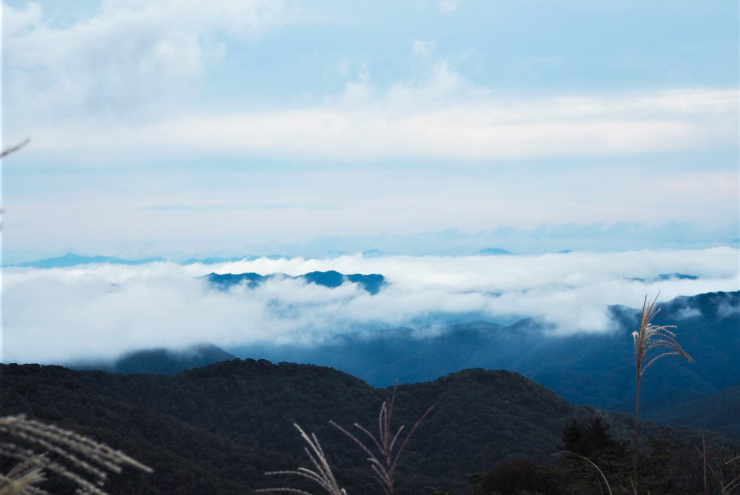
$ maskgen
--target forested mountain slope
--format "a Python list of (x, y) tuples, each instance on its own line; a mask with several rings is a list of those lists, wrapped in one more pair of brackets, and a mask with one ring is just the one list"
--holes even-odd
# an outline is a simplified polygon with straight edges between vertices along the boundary
[[(152, 480), (143, 480), (138, 474), (125, 481), (125, 489), (138, 493), (201, 493), (205, 486), (219, 486), (218, 493), (233, 493), (267, 484), (260, 472), (297, 466), (303, 447), (292, 425), (294, 421), (319, 436), (328, 456), (353, 494), (372, 493), (363, 454), (353, 443), (327, 423), (331, 419), (349, 428), (356, 421), (373, 429), (377, 422), (377, 411), (391, 390), (377, 389), (345, 373), (317, 366), (234, 360), (183, 372), (177, 375), (125, 375), (94, 371), (75, 371), (59, 367), (2, 365), (2, 414), (22, 413), (67, 427), (110, 443), (158, 469)], [(573, 405), (529, 379), (509, 371), (466, 370), (430, 382), (398, 386), (394, 417), (397, 425), (413, 423), (432, 404), (435, 410), (415, 433), (399, 466), (399, 494), (422, 493), (428, 485), (463, 493), (470, 489), (465, 475), (485, 470), (502, 461), (519, 458), (548, 459), (558, 448), (563, 427), (574, 418), (585, 420), (598, 413), (592, 408)], [(619, 438), (629, 438), (630, 418), (618, 415), (605, 416)], [(733, 447), (732, 443), (710, 434), (710, 446)], [(678, 435), (690, 444), (700, 442), (698, 434), (690, 432)], [(179, 487), (174, 491), (163, 491), (167, 487)], [(650, 424), (645, 432), (657, 430)]]
[[(639, 313), (638, 309), (615, 306), (610, 309), (616, 329), (606, 332), (573, 334), (568, 336), (551, 336), (547, 334), (548, 326), (536, 319), (526, 319), (507, 327), (487, 322), (454, 325), (427, 337), (418, 337), (419, 331), (400, 329), (341, 336), (328, 343), (311, 348), (292, 346), (255, 346), (227, 349), (237, 357), (318, 364), (341, 369), (376, 386), (389, 386), (396, 382), (407, 383), (428, 381), (466, 368), (505, 369), (518, 372), (553, 390), (571, 402), (609, 409), (633, 410), (633, 346), (631, 332), (637, 328)], [(676, 325), (677, 339), (695, 361), (690, 364), (676, 358), (659, 361), (645, 377), (643, 398), (646, 402), (677, 393), (711, 394), (729, 386), (740, 384), (740, 292), (718, 292), (678, 298), (659, 305), (661, 311), (656, 318), (655, 324)]]

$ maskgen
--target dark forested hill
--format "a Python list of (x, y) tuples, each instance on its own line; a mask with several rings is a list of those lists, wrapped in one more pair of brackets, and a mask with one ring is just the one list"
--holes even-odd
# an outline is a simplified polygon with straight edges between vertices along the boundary
[[(296, 422), (319, 437), (342, 480), (353, 494), (375, 493), (366, 473), (365, 456), (353, 443), (327, 423), (331, 419), (349, 428), (356, 421), (374, 430), (380, 405), (391, 390), (377, 389), (345, 373), (318, 366), (232, 360), (174, 375), (125, 375), (94, 371), (76, 371), (54, 366), (3, 365), (0, 380), (2, 414), (23, 413), (103, 440), (153, 465), (157, 472), (150, 480), (139, 474), (125, 479), (119, 493), (244, 493), (245, 488), (267, 486), (262, 471), (296, 466), (303, 447), (292, 425)], [(573, 418), (587, 419), (599, 413), (592, 408), (572, 405), (540, 385), (516, 373), (504, 371), (465, 370), (430, 382), (398, 386), (394, 416), (396, 425), (413, 423), (432, 404), (435, 408), (408, 445), (399, 468), (399, 494), (423, 493), (428, 486), (464, 493), (470, 490), (465, 475), (483, 471), (502, 461), (526, 457), (545, 461), (557, 449), (563, 427)], [(629, 437), (630, 418), (618, 414), (605, 416), (620, 439)], [(709, 435), (710, 446), (733, 446), (728, 441)], [(683, 434), (688, 443), (700, 441), (697, 434)], [(646, 425), (646, 432), (656, 431), (656, 426)]]
[(23, 413), (32, 418), (51, 423), (91, 437), (123, 451), (156, 470), (153, 477), (139, 472), (129, 471), (112, 479), (109, 489), (114, 494), (132, 493), (152, 495), (214, 493), (243, 494), (261, 482), (264, 470), (293, 467), (298, 460), (296, 456), (281, 454), (273, 450), (249, 450), (223, 437), (218, 436), (169, 416), (138, 406), (108, 398), (85, 386), (81, 373), (58, 367), (18, 366), (2, 366), (0, 381), (0, 410), (2, 415)]

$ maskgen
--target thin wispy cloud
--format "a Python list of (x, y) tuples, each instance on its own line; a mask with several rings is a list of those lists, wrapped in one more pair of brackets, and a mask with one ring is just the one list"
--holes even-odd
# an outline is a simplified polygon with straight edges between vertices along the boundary
[[(318, 342), (344, 332), (371, 331), (405, 325), (433, 325), (450, 316), (474, 315), (496, 321), (535, 315), (556, 326), (561, 333), (608, 331), (612, 326), (607, 309), (611, 303), (637, 307), (646, 293), (661, 293), (661, 300), (719, 290), (737, 290), (740, 281), (737, 249), (720, 248), (701, 251), (643, 251), (616, 253), (577, 253), (534, 256), (452, 257), (380, 257), (346, 256), (323, 260), (291, 259), (243, 261), (214, 265), (159, 263), (136, 266), (100, 265), (48, 270), (9, 270), (4, 277), (4, 300), (3, 357), (4, 361), (61, 362), (72, 359), (116, 356), (124, 351), (161, 346), (175, 348), (208, 341), (223, 346), (253, 343)], [(208, 273), (282, 273), (293, 275), (333, 269), (345, 273), (383, 273), (389, 284), (374, 296), (352, 283), (333, 289), (289, 279), (274, 279), (252, 290), (241, 285), (225, 292), (213, 289), (200, 277)], [(671, 278), (659, 280), (658, 275), (677, 272), (697, 276), (696, 280)], [(648, 282), (638, 282), (629, 278), (643, 278)]]
[(438, 7), (441, 13), (451, 13), (457, 11), (462, 3), (462, 0), (442, 0), (438, 2)]
[(38, 150), (46, 153), (75, 151), (82, 155), (104, 151), (118, 153), (121, 160), (167, 148), (174, 157), (187, 155), (246, 156), (288, 160), (307, 163), (325, 162), (354, 163), (400, 160), (472, 161), (625, 156), (649, 153), (692, 151), (733, 146), (736, 141), (738, 93), (734, 90), (710, 89), (673, 90), (632, 94), (591, 96), (577, 95), (526, 99), (499, 98), (484, 89), (471, 85), (444, 63), (439, 63), (423, 81), (398, 84), (383, 92), (376, 91), (367, 75), (348, 83), (344, 91), (321, 105), (258, 111), (213, 113), (207, 112), (162, 121), (151, 125), (98, 130), (80, 126), (76, 131), (53, 129), (39, 130)]
[(423, 57), (432, 54), (436, 48), (436, 44), (432, 41), (426, 41), (415, 39), (412, 44), (412, 53), (417, 54)]

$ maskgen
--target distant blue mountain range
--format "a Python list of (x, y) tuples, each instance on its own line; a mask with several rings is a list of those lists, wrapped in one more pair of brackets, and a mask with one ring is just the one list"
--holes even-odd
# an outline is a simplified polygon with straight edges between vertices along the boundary
[[(609, 409), (617, 408), (628, 411), (633, 407), (634, 366), (632, 332), (639, 324), (639, 310), (613, 305), (610, 310), (617, 327), (611, 332), (579, 333), (568, 336), (549, 336), (547, 325), (537, 319), (527, 318), (508, 326), (483, 321), (454, 325), (420, 338), (420, 331), (406, 328), (342, 335), (316, 346), (294, 345), (257, 345), (227, 348), (228, 352), (238, 357), (264, 358), (275, 362), (286, 361), (330, 366), (358, 377), (375, 386), (428, 381), (465, 368), (505, 369), (519, 372), (550, 388), (569, 401)], [(643, 396), (646, 403), (670, 396), (675, 393), (688, 391), (705, 396), (740, 382), (740, 292), (718, 292), (678, 298), (659, 305), (661, 309), (654, 322), (659, 325), (676, 325), (677, 340), (694, 359), (693, 363), (669, 358), (656, 363), (645, 376)]]
[(487, 248), (482, 250), (477, 254), (484, 255), (513, 255), (513, 253), (507, 250), (499, 248)]
[(99, 256), (82, 256), (70, 253), (62, 256), (18, 264), (14, 266), (38, 268), (62, 268), (88, 264), (99, 264), (106, 263), (111, 264), (134, 265), (138, 265), (156, 262), (163, 262), (168, 260), (156, 257), (134, 260), (127, 260), (115, 257)]
[(654, 282), (658, 281), (681, 280), (698, 280), (699, 276), (677, 273), (673, 273), (669, 274), (661, 274), (656, 277), (649, 279), (642, 278), (636, 277), (632, 278), (628, 278), (625, 280), (640, 282)]
[[(116, 257), (102, 256), (84, 256), (71, 253), (61, 256), (27, 262), (9, 266), (27, 267), (47, 269), (52, 268), (63, 268), (81, 265), (95, 264), (138, 265), (156, 262), (163, 262), (172, 261), (165, 258), (159, 257), (153, 257), (133, 260), (129, 260)], [(196, 258), (191, 258), (181, 262), (182, 265), (188, 265), (199, 263), (206, 265), (238, 261), (253, 261), (262, 258), (273, 259), (291, 259), (287, 256), (277, 255), (270, 255), (268, 256), (243, 256), (227, 258), (212, 257), (200, 259)]]
[(283, 274), (262, 275), (255, 273), (229, 274), (220, 274), (212, 273), (206, 276), (209, 282), (220, 289), (224, 289), (241, 284), (245, 284), (250, 288), (254, 288), (268, 280), (277, 278), (284, 279), (298, 279), (310, 284), (314, 284), (330, 288), (336, 288), (347, 282), (355, 283), (372, 295), (377, 294), (386, 283), (383, 275), (375, 274), (364, 275), (358, 274), (344, 275), (335, 271), (324, 272), (316, 271), (294, 277)]

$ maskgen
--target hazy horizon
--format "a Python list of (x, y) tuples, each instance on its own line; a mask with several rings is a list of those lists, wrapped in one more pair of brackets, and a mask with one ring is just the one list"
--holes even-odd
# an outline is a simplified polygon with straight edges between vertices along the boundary
[(91, 0), (62, 5), (54, 1), (3, 1), (3, 138), (6, 146), (30, 136), (31, 144), (3, 162), (4, 263), (17, 263), (71, 252), (125, 257), (266, 254), (325, 256), (376, 249), (398, 254), (471, 254), (460, 246), (467, 243), (531, 254), (564, 249), (607, 251), (738, 245), (740, 217), (738, 159), (738, 5), (731, 3), (678, 1), (670, 5), (573, 0), (556, 4), (533, 0), (512, 5), (471, 0), (357, 2), (282, 0), (218, 0), (205, 6), (196, 1)]

